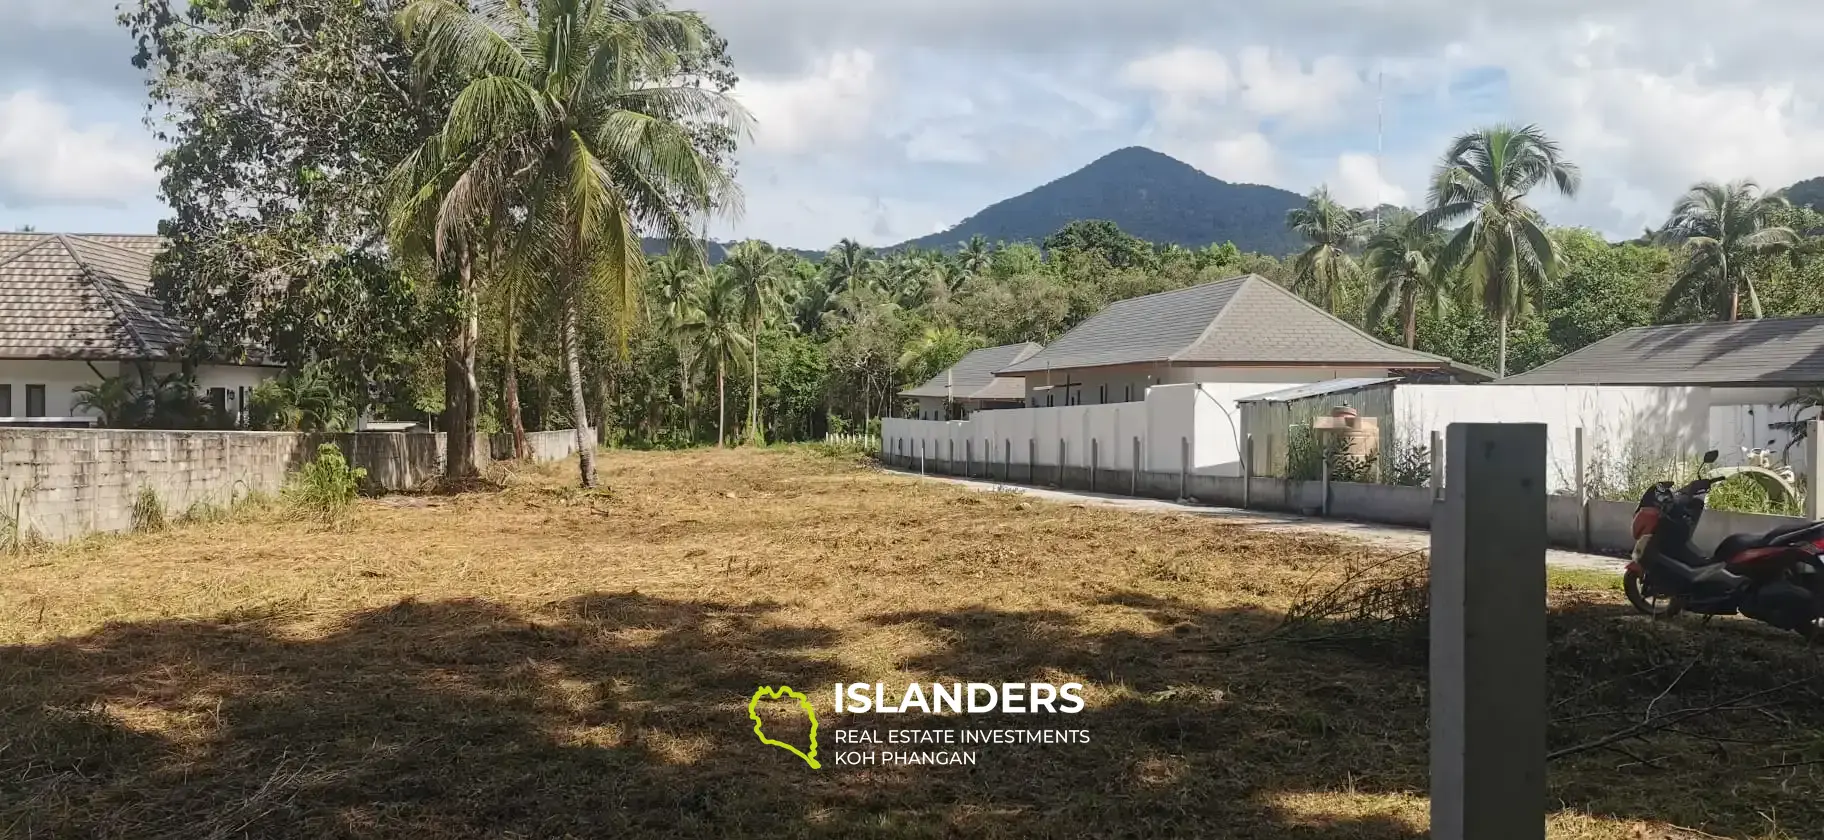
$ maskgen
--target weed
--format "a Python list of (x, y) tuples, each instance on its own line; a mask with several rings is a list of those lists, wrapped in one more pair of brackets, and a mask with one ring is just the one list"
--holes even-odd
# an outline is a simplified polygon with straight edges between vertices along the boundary
[(335, 444), (325, 443), (319, 446), (317, 457), (293, 475), (285, 490), (285, 501), (295, 515), (327, 522), (339, 521), (348, 513), (357, 499), (360, 487), (368, 472), (363, 467), (351, 467)]
[(164, 530), (168, 524), (163, 503), (157, 492), (149, 486), (142, 486), (135, 497), (131, 512), (131, 528), (134, 532), (151, 533)]

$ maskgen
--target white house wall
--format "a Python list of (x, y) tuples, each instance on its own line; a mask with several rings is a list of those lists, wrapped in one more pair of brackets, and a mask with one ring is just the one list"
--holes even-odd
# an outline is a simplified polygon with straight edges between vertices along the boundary
[(1275, 390), (1272, 386), (1287, 387), (1344, 378), (1386, 377), (1389, 372), (1383, 368), (1245, 367), (1206, 367), (1151, 365), (1131, 365), (1100, 368), (1088, 368), (1026, 375), (1028, 407), (1045, 407), (1048, 394), (1054, 399), (1054, 407), (1064, 407), (1065, 384), (1069, 382), (1072, 392), (1080, 396), (1079, 405), (1096, 405), (1143, 401), (1149, 388), (1165, 385), (1188, 384), (1258, 385), (1265, 386), (1245, 396)]
[[(75, 387), (94, 383), (100, 381), (87, 362), (67, 360), (0, 360), (0, 382), (11, 386), (11, 416), (26, 417), (26, 386), (31, 385), (45, 385), (45, 410), (42, 416), (51, 417), (92, 416), (92, 412), (80, 411), (74, 407)], [(111, 376), (120, 374), (121, 364), (117, 362), (95, 362), (95, 366), (102, 374)]]

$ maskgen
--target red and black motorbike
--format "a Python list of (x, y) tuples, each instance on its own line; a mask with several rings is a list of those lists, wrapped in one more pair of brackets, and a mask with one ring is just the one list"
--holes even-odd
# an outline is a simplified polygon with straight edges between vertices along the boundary
[[(1731, 477), (1726, 473), (1696, 480), (1676, 490), (1670, 482), (1660, 482), (1644, 493), (1633, 521), (1634, 551), (1624, 577), (1624, 589), (1631, 603), (1644, 614), (1669, 617), (1685, 611), (1706, 616), (1739, 614), (1775, 627), (1812, 636), (1824, 627), (1824, 522), (1782, 527), (1763, 534), (1734, 534), (1721, 541), (1715, 551), (1706, 556), (1691, 543), (1711, 487)], [(1705, 466), (1715, 463), (1718, 454), (1713, 450), (1704, 455)]]

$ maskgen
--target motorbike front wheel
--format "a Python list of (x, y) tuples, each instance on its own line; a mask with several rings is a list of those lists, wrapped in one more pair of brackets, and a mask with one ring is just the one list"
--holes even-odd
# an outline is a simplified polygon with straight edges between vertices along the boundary
[(1676, 597), (1657, 593), (1649, 595), (1645, 573), (1630, 568), (1624, 575), (1623, 581), (1625, 594), (1632, 605), (1643, 614), (1656, 617), (1669, 618), (1678, 614), (1682, 609), (1682, 605)]

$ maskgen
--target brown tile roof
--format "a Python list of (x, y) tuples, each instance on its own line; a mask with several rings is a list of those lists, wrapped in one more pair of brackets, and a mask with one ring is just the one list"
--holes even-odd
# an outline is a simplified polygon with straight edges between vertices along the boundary
[(180, 325), (166, 314), (151, 290), (151, 261), (160, 240), (156, 237), (27, 233), (0, 233), (0, 358), (35, 359), (154, 360), (168, 358), (184, 344), (185, 334)]

